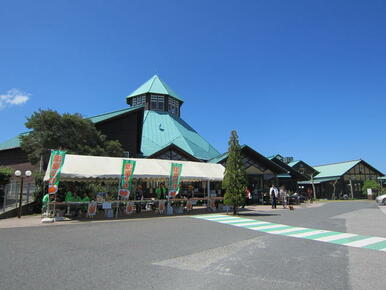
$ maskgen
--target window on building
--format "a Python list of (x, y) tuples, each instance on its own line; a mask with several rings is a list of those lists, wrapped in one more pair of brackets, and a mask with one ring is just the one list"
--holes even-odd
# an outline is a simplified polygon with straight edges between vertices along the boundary
[(160, 111), (164, 111), (164, 96), (155, 95), (151, 95), (151, 100), (150, 102), (151, 110)]
[(169, 98), (169, 106), (168, 110), (171, 114), (176, 115), (178, 115), (179, 109), (179, 102), (176, 100), (172, 98)]
[(173, 150), (168, 150), (170, 151), (164, 152), (164, 153), (157, 156), (156, 158), (160, 159), (169, 160), (178, 160), (187, 161), (187, 159), (178, 153)]
[(146, 101), (146, 96), (144, 95), (140, 96), (138, 96), (133, 98), (132, 102), (132, 106), (138, 106), (143, 105)]

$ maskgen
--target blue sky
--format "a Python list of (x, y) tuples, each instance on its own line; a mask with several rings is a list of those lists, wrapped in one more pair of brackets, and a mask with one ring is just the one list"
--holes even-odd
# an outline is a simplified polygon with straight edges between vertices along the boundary
[(0, 18), (0, 143), (24, 130), (25, 117), (40, 108), (49, 108), (64, 112), (79, 112), (86, 117), (126, 107), (124, 97), (156, 73), (184, 98), (182, 117), (221, 152), (226, 151), (230, 130), (237, 129), (242, 144), (247, 144), (266, 156), (277, 153), (301, 159), (313, 165), (361, 158), (386, 173), (386, 1), (167, 1), (5, 1), (1, 1)]

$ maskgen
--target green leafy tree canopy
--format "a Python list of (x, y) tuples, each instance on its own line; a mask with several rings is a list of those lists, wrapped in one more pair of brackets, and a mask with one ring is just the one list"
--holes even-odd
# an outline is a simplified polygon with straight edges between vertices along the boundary
[(238, 136), (236, 131), (232, 131), (230, 136), (227, 162), (222, 185), (226, 192), (224, 196), (224, 204), (233, 206), (233, 213), (236, 214), (239, 206), (245, 202), (245, 192), (247, 185), (247, 177), (245, 169), (242, 162), (241, 152), (241, 148), (239, 143)]
[(27, 118), (26, 127), (32, 130), (29, 134), (21, 136), (21, 149), (27, 153), (31, 163), (36, 164), (42, 156), (46, 157), (49, 153), (48, 149), (58, 149), (67, 151), (67, 153), (72, 154), (106, 156), (123, 156), (123, 150), (119, 141), (107, 140), (106, 136), (97, 130), (95, 126), (90, 120), (82, 118), (81, 114), (70, 114), (66, 113), (62, 115), (55, 111), (51, 110), (39, 110)]
[(364, 195), (367, 195), (367, 189), (371, 189), (370, 188), (374, 191), (375, 191), (375, 194), (380, 193), (382, 189), (380, 184), (376, 181), (372, 180), (365, 180), (363, 186), (362, 185), (362, 190)]
[(0, 186), (7, 185), (5, 184), (9, 183), (11, 177), (13, 172), (12, 168), (4, 167), (0, 167)]

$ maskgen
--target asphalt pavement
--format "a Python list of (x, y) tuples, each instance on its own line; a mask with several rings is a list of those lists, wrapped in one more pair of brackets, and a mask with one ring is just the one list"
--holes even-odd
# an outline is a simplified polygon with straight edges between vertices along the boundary
[[(88, 222), (66, 225), (0, 229), (0, 289), (215, 289), (385, 289), (386, 265), (386, 252), (380, 252), (264, 233), (185, 216), (177, 217), (163, 217), (105, 222)], [(386, 215), (372, 202), (330, 202), (320, 207), (299, 209), (292, 211), (244, 211), (240, 216), (288, 225), (386, 237)]]

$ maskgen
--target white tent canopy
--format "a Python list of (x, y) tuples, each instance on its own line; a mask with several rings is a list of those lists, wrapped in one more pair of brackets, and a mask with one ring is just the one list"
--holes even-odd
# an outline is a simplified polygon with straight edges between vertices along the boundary
[[(223, 179), (225, 168), (220, 164), (205, 163), (197, 162), (154, 159), (144, 159), (128, 158), (108, 157), (92, 156), (76, 155), (66, 154), (64, 162), (61, 172), (61, 180), (98, 179), (119, 179), (121, 175), (122, 165), (122, 160), (124, 159), (137, 161), (133, 177), (138, 178), (163, 179), (169, 178), (171, 169), (171, 163), (178, 163), (183, 164), (181, 176), (181, 179), (187, 181), (200, 181), (204, 180), (219, 181)], [(48, 168), (45, 174), (44, 180), (48, 182), (50, 174), (50, 168)]]

